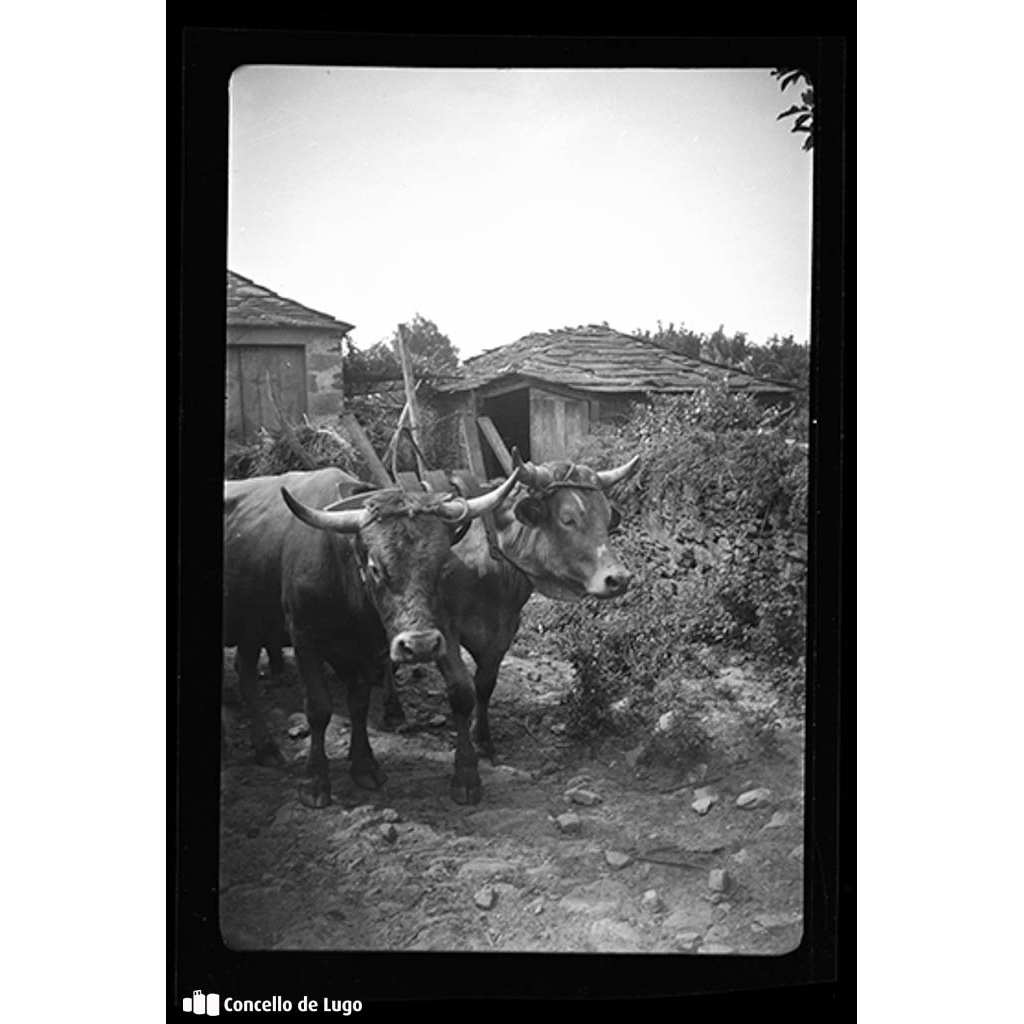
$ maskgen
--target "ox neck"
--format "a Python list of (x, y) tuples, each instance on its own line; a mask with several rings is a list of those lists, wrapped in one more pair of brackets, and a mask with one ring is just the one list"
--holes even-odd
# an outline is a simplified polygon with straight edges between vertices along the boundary
[(493, 565), (508, 578), (510, 583), (525, 588), (524, 604), (534, 590), (534, 577), (517, 561), (516, 554), (526, 527), (514, 520), (501, 534), (497, 529), (493, 513), (485, 513), (482, 520), (487, 539), (488, 554)]

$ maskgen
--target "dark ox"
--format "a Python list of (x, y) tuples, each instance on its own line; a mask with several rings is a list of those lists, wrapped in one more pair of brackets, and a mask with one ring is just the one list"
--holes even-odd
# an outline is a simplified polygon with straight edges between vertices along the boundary
[[(482, 521), (474, 522), (464, 539), (453, 548), (452, 567), (444, 576), (444, 601), (461, 643), (475, 659), (476, 714), (473, 737), (479, 749), (493, 760), (495, 753), (488, 722), (488, 706), (501, 664), (519, 629), (522, 609), (535, 589), (549, 598), (572, 601), (587, 596), (608, 600), (625, 592), (632, 578), (612, 548), (608, 534), (618, 526), (618, 512), (611, 507), (604, 492), (636, 471), (639, 455), (616, 469), (597, 472), (586, 466), (560, 462), (539, 465), (525, 464), (513, 453), (520, 484), (493, 512), (493, 540)], [(385, 712), (389, 723), (401, 719), (403, 712), (388, 675)]]
[(384, 780), (370, 747), (366, 726), (371, 684), (389, 674), (390, 663), (436, 662), (445, 675), (457, 736), (452, 796), (459, 802), (479, 801), (480, 783), (468, 724), (474, 705), (473, 686), (458, 654), (458, 640), (442, 599), (442, 569), (449, 564), (453, 529), (497, 506), (515, 483), (515, 474), (493, 493), (470, 499), (382, 490), (358, 498), (358, 507), (321, 510), (338, 497), (339, 489), (356, 482), (338, 469), (225, 482), (225, 560), (224, 643), (237, 646), (240, 681), (252, 724), (253, 743), (262, 764), (282, 760), (266, 728), (257, 697), (256, 666), (261, 646), (273, 651), (291, 642), (304, 689), (311, 742), (301, 799), (316, 808), (330, 803), (330, 783), (323, 737), (333, 708), (324, 673), (325, 661), (348, 686), (351, 774), (357, 784), (373, 788)]

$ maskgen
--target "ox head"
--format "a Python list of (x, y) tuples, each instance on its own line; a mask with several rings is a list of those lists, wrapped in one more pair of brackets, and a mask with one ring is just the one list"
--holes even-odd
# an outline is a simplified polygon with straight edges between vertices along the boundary
[(622, 564), (610, 545), (609, 534), (618, 526), (619, 514), (610, 504), (604, 492), (636, 471), (640, 456), (614, 469), (597, 472), (586, 466), (562, 462), (539, 465), (523, 463), (517, 450), (513, 450), (513, 461), (526, 490), (512, 505), (512, 514), (524, 527), (512, 541), (514, 560), (531, 578), (537, 589), (546, 596), (564, 600), (575, 600), (587, 595), (602, 598), (613, 598), (625, 592), (633, 575)]
[(450, 555), (453, 534), (465, 523), (497, 507), (516, 484), (517, 470), (496, 490), (470, 500), (429, 493), (410, 493), (396, 490), (378, 491), (320, 510), (305, 506), (282, 487), (282, 495), (292, 513), (305, 524), (327, 532), (352, 536), (364, 588), (377, 611), (387, 633), (391, 658), (396, 662), (418, 662), (435, 660), (446, 654), (447, 644), (444, 633), (447, 621), (441, 598), (440, 575)]

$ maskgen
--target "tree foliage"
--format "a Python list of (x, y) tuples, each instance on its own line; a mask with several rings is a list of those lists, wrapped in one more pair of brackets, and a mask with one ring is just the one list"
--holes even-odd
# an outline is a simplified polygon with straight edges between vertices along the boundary
[[(399, 325), (403, 332), (407, 349), (417, 376), (431, 377), (448, 375), (459, 366), (458, 352), (448, 336), (440, 332), (435, 323), (416, 313), (412, 321)], [(397, 351), (398, 329), (391, 337), (392, 347)]]
[[(396, 439), (396, 431), (405, 401), (402, 372), (397, 345), (399, 326), (390, 337), (364, 349), (358, 349), (349, 341), (344, 357), (343, 373), (335, 376), (334, 385), (341, 388), (343, 376), (346, 410), (356, 416), (378, 454), (386, 455), (394, 443), (398, 444), (398, 465), (401, 470), (416, 469), (412, 448), (404, 438)], [(427, 384), (451, 374), (459, 365), (458, 352), (448, 337), (439, 330), (436, 324), (417, 313), (411, 321), (401, 325), (416, 384)], [(454, 467), (458, 462), (456, 430), (450, 417), (440, 417), (427, 402), (420, 402), (419, 408), (423, 448), (428, 464), (439, 467)]]
[(747, 373), (803, 388), (807, 388), (809, 375), (809, 345), (796, 342), (792, 335), (781, 337), (774, 333), (764, 344), (752, 343), (745, 332), (737, 332), (728, 337), (722, 325), (710, 335), (689, 330), (681, 323), (678, 328), (672, 322), (666, 327), (658, 320), (656, 331), (636, 329), (634, 336), (653, 343), (674, 353), (739, 369)]
[(699, 358), (701, 354), (701, 348), (705, 336), (687, 329), (681, 321), (678, 329), (672, 321), (665, 327), (659, 319), (656, 331), (638, 329), (633, 332), (635, 337), (650, 341), (671, 352), (693, 358)]
[(448, 337), (439, 330), (436, 324), (417, 313), (411, 322), (400, 324), (388, 339), (380, 341), (365, 350), (357, 349), (349, 340), (344, 358), (344, 372), (346, 393), (363, 393), (383, 382), (403, 380), (397, 345), (399, 329), (403, 330), (407, 350), (412, 364), (413, 374), (417, 382), (450, 375), (459, 365), (458, 351)]
[(345, 353), (343, 375), (347, 392), (361, 391), (374, 384), (381, 382), (401, 379), (401, 370), (397, 356), (387, 342), (381, 341), (365, 350), (357, 349), (349, 339)]
[(763, 345), (751, 342), (745, 332), (736, 332), (731, 336), (727, 336), (722, 325), (710, 335), (691, 331), (681, 324), (677, 328), (672, 322), (666, 327), (658, 320), (656, 331), (635, 329), (634, 336), (658, 345), (672, 352), (733, 368), (756, 377), (790, 385), (795, 389), (792, 413), (788, 416), (789, 435), (797, 439), (806, 440), (809, 428), (809, 399), (810, 353), (808, 343), (797, 343), (792, 335), (781, 337), (774, 333)]
[(783, 92), (791, 85), (803, 81), (807, 86), (800, 94), (800, 103), (793, 105), (778, 115), (777, 120), (794, 116), (791, 132), (807, 134), (802, 147), (810, 151), (813, 147), (813, 134), (815, 111), (814, 90), (806, 73), (798, 68), (783, 67), (772, 70), (771, 76), (780, 79), (780, 88)]

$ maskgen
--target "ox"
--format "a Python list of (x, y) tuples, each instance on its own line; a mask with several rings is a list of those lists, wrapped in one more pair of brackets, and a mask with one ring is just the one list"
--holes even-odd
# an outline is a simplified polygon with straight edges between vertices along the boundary
[(262, 763), (281, 759), (268, 732), (257, 699), (256, 666), (261, 646), (271, 650), (291, 642), (304, 689), (311, 741), (301, 799), (312, 807), (330, 803), (330, 783), (323, 737), (333, 708), (322, 666), (329, 664), (348, 687), (351, 775), (358, 785), (376, 787), (384, 780), (370, 747), (366, 726), (371, 684), (389, 672), (389, 663), (436, 662), (445, 677), (457, 735), (452, 796), (460, 803), (479, 801), (480, 787), (475, 750), (468, 732), (474, 702), (473, 685), (458, 653), (458, 640), (442, 600), (442, 571), (448, 568), (454, 529), (498, 506), (515, 484), (516, 472), (496, 491), (474, 498), (382, 491), (359, 497), (359, 507), (322, 511), (352, 479), (336, 468), (225, 482), (224, 643), (237, 646), (240, 681), (252, 724), (253, 744)]
[[(611, 547), (608, 534), (618, 526), (618, 512), (610, 506), (604, 492), (633, 473), (639, 464), (639, 455), (615, 469), (597, 472), (586, 466), (559, 461), (540, 465), (524, 464), (516, 450), (512, 452), (520, 484), (490, 515), (473, 523), (464, 539), (453, 548), (452, 567), (443, 575), (444, 601), (460, 641), (475, 659), (476, 716), (472, 735), (478, 749), (493, 760), (496, 754), (489, 730), (488, 707), (500, 666), (519, 628), (522, 609), (535, 589), (549, 598), (572, 601), (589, 595), (604, 600), (624, 594), (632, 578)], [(389, 723), (402, 717), (401, 705), (389, 674), (386, 678), (385, 706)]]

